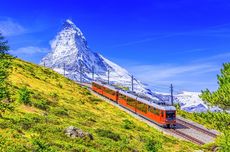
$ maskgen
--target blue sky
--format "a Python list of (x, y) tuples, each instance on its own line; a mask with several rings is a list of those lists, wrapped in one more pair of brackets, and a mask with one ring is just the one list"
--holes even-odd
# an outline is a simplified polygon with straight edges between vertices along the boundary
[(1, 2), (0, 9), (0, 29), (9, 41), (10, 46), (13, 54), (21, 58), (38, 64), (41, 58), (50, 51), (50, 42), (61, 28), (62, 24), (67, 18), (72, 19), (75, 24), (81, 29), (87, 39), (90, 48), (94, 51), (101, 53), (107, 58), (124, 67), (142, 81), (157, 91), (163, 90), (168, 90), (168, 87), (172, 82), (176, 91), (186, 90), (191, 91), (199, 91), (206, 88), (213, 90), (217, 89), (216, 76), (219, 72), (223, 62), (229, 62), (230, 56), (230, 1), (226, 0), (195, 0), (191, 1), (183, 0), (129, 0), (125, 1), (117, 0), (86, 1), (78, 0), (58, 0), (54, 1), (34, 0), (9, 0)]

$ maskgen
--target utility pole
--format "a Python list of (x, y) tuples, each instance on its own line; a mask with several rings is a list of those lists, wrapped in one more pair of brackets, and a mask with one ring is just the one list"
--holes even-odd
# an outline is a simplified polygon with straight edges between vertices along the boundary
[(133, 74), (131, 77), (131, 89), (133, 93), (134, 87), (133, 81), (134, 79)]
[(80, 83), (82, 83), (82, 63), (80, 61)]
[(94, 65), (92, 68), (92, 81), (94, 81)]
[(110, 72), (108, 69), (108, 86), (109, 84)]
[(171, 95), (171, 105), (173, 105), (173, 85), (171, 83), (170, 87)]
[(44, 67), (46, 67), (45, 60), (44, 62)]
[(65, 62), (64, 64), (64, 77), (65, 75)]

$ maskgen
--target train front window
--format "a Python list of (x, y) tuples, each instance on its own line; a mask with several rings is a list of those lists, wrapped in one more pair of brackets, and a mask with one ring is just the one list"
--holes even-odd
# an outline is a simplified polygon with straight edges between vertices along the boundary
[(167, 111), (166, 114), (166, 119), (172, 120), (175, 119), (175, 112), (173, 111)]

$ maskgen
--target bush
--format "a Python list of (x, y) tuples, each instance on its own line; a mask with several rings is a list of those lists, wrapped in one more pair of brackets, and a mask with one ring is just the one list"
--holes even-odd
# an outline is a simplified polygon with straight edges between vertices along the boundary
[(99, 136), (109, 138), (115, 141), (117, 141), (121, 139), (119, 134), (117, 134), (109, 130), (97, 129), (96, 132)]
[(124, 120), (123, 121), (123, 128), (127, 129), (131, 129), (135, 127), (136, 126), (132, 123), (134, 122), (132, 122), (127, 119), (126, 119)]
[(220, 151), (225, 152), (229, 152), (230, 150), (230, 131), (229, 130), (225, 130), (221, 137), (219, 143), (220, 148), (221, 146)]
[(34, 147), (34, 151), (39, 152), (51, 152), (58, 151), (54, 149), (48, 144), (46, 144), (48, 143), (39, 138), (34, 138), (32, 142)]
[(19, 101), (27, 105), (30, 105), (31, 103), (30, 96), (31, 92), (25, 87), (23, 87), (18, 90), (19, 97)]
[(68, 116), (68, 110), (64, 108), (55, 108), (53, 112), (54, 112), (54, 114), (61, 116)]
[(59, 97), (57, 93), (56, 92), (52, 92), (51, 94), (50, 92), (50, 95), (52, 99), (53, 102), (58, 102), (58, 97)]
[(2, 113), (3, 113), (7, 110), (13, 111), (14, 109), (15, 108), (11, 105), (7, 103), (1, 102), (0, 100), (0, 117), (2, 117)]
[(38, 100), (34, 102), (33, 105), (38, 108), (44, 110), (48, 110), (49, 107), (46, 101), (40, 100)]
[(63, 85), (59, 82), (57, 85), (59, 88), (63, 88)]
[(155, 152), (160, 151), (158, 150), (162, 148), (162, 143), (161, 143), (157, 141), (155, 141), (151, 139), (150, 139), (147, 141), (146, 148), (149, 152)]

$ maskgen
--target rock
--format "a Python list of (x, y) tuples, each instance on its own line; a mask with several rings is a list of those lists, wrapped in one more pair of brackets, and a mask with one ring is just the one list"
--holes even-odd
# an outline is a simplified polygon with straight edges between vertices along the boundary
[(91, 140), (93, 140), (93, 135), (87, 132), (85, 132), (80, 129), (73, 126), (69, 126), (69, 127), (65, 129), (65, 133), (68, 137), (75, 138), (77, 137), (82, 138), (87, 138), (87, 137)]

